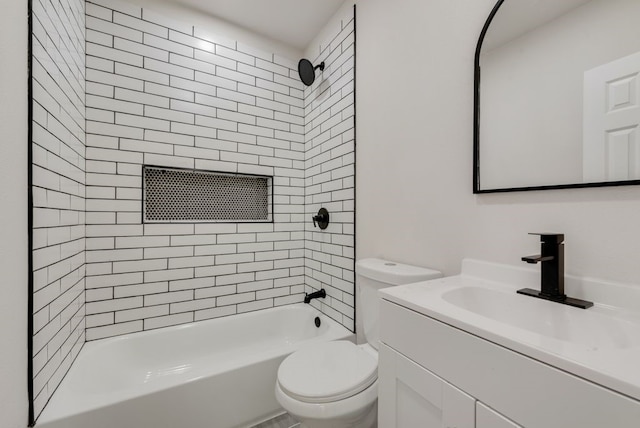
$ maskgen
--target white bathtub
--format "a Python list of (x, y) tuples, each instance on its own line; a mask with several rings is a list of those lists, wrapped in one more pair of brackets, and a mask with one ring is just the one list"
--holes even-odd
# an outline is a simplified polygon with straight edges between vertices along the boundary
[[(351, 332), (308, 305), (298, 304), (195, 323), (95, 341), (86, 343), (67, 375), (37, 421), (38, 428), (225, 428), (250, 426), (270, 418), (282, 411), (274, 396), (277, 369), (280, 363), (288, 354), (311, 342), (355, 338)], [(318, 329), (313, 322), (317, 315), (323, 321)]]

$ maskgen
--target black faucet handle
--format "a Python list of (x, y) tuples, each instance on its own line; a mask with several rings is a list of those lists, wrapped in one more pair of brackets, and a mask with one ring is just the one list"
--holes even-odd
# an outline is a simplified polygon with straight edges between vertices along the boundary
[(554, 259), (554, 256), (548, 256), (535, 255), (531, 256), (526, 256), (521, 258), (521, 260), (530, 264), (535, 264), (539, 262), (541, 262), (550, 261)]
[(323, 214), (320, 214), (312, 216), (314, 227), (317, 227), (317, 223), (321, 223), (326, 222), (326, 219), (324, 215)]
[(327, 228), (329, 224), (330, 219), (329, 212), (324, 208), (320, 208), (317, 215), (312, 216), (314, 227), (318, 227), (323, 230)]
[(546, 243), (554, 243), (559, 244), (563, 243), (565, 239), (564, 234), (558, 233), (529, 233), (529, 235), (541, 236), (540, 241)]

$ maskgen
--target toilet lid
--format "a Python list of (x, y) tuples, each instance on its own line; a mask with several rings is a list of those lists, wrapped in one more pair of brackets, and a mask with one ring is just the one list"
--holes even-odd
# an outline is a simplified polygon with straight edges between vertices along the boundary
[(311, 403), (325, 403), (345, 399), (362, 391), (371, 385), (377, 378), (377, 359), (370, 353), (348, 341), (332, 341), (307, 346), (287, 357), (281, 364), (278, 371), (278, 381), (281, 388), (287, 395), (300, 401)]

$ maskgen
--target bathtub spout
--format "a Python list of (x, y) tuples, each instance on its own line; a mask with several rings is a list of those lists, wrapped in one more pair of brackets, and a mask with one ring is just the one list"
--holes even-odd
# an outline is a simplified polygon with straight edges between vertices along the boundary
[(309, 304), (312, 299), (319, 298), (326, 298), (326, 293), (325, 289), (321, 289), (321, 290), (314, 292), (310, 294), (305, 293), (304, 303)]

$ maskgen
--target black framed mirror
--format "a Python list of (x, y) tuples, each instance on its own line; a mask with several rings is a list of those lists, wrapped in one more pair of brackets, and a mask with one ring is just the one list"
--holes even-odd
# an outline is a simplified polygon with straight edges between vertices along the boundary
[(475, 64), (473, 193), (482, 193), (640, 184), (640, 26), (636, 23), (640, 12), (640, 0), (499, 0), (491, 12), (481, 32), (476, 49)]

